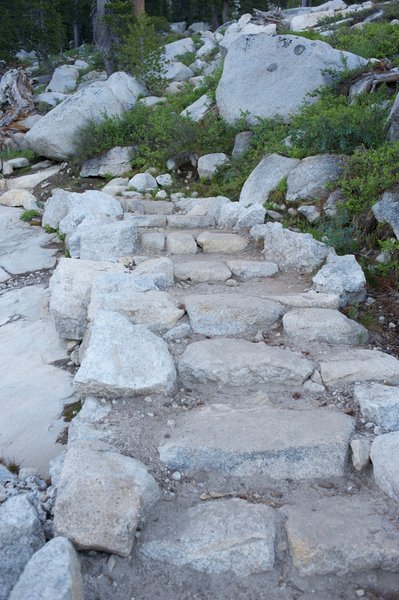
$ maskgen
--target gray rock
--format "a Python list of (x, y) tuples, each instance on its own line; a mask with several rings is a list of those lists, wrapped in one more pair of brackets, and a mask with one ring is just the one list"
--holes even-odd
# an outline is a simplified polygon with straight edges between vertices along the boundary
[(225, 60), (223, 74), (216, 92), (217, 102), (221, 116), (230, 123), (238, 121), (245, 113), (249, 122), (256, 123), (257, 117), (272, 118), (277, 115), (286, 118), (298, 110), (309, 93), (330, 82), (332, 78), (325, 73), (327, 69), (341, 71), (344, 65), (342, 56), (348, 69), (353, 69), (366, 64), (366, 60), (353, 54), (336, 50), (324, 42), (310, 40), (291, 35), (270, 35), (266, 33), (255, 35), (242, 35), (231, 44)]
[(258, 224), (263, 224), (265, 219), (266, 213), (265, 208), (261, 205), (252, 205), (247, 208), (243, 208), (238, 217), (235, 227), (236, 230), (245, 229), (249, 229)]
[(139, 173), (129, 180), (129, 186), (134, 188), (140, 192), (145, 192), (153, 190), (158, 189), (158, 185), (156, 180), (151, 174), (147, 173)]
[(29, 161), (27, 158), (23, 157), (12, 158), (7, 161), (13, 168), (13, 169), (17, 169), (27, 167), (29, 166)]
[(128, 556), (132, 548), (139, 520), (148, 512), (158, 499), (159, 493), (157, 485), (142, 463), (131, 458), (112, 451), (99, 451), (86, 446), (77, 445), (68, 449), (61, 472), (54, 512), (54, 534), (67, 537), (80, 549), (96, 550)]
[(164, 50), (164, 56), (167, 61), (171, 61), (187, 53), (195, 52), (195, 45), (191, 37), (187, 37), (165, 45)]
[(166, 245), (168, 253), (173, 254), (197, 254), (198, 248), (196, 242), (194, 238), (191, 234), (187, 233), (174, 232), (172, 233), (168, 233), (167, 236)]
[(90, 218), (86, 218), (66, 240), (66, 245), (70, 252), (71, 258), (80, 258), (84, 260), (103, 261), (117, 262), (120, 257), (133, 255), (138, 250), (139, 242), (138, 232), (135, 223), (129, 220), (116, 221), (112, 221), (108, 219), (99, 220)]
[(49, 105), (47, 106), (55, 107), (60, 104), (68, 98), (70, 97), (69, 95), (55, 92), (43, 92), (43, 93), (36, 95), (37, 101)]
[(399, 138), (399, 94), (398, 94), (391, 109), (390, 113), (388, 117), (387, 124), (389, 128), (388, 131), (388, 139), (391, 141), (397, 141)]
[(283, 316), (283, 324), (284, 330), (289, 337), (300, 342), (322, 342), (333, 345), (335, 344), (344, 345), (358, 345), (366, 342), (368, 338), (368, 332), (363, 326), (348, 318), (343, 314), (336, 310), (323, 308), (305, 308), (290, 311)]
[(253, 135), (253, 131), (245, 131), (236, 135), (235, 140), (234, 147), (232, 153), (232, 158), (237, 158), (243, 156), (247, 152), (250, 147)]
[(204, 253), (235, 253), (244, 250), (248, 244), (248, 240), (244, 237), (234, 234), (224, 234), (220, 233), (204, 232), (197, 237), (197, 243), (202, 249)]
[(163, 251), (165, 246), (165, 235), (160, 232), (154, 232), (152, 233), (146, 233), (141, 235), (141, 245), (144, 252), (152, 252), (159, 253)]
[(354, 399), (359, 405), (361, 413), (366, 421), (375, 423), (383, 433), (399, 430), (399, 387), (385, 385), (377, 383), (361, 384), (355, 384), (354, 391)]
[(370, 454), (373, 467), (374, 478), (378, 486), (390, 497), (399, 502), (399, 463), (398, 459), (399, 453), (399, 432), (392, 432), (377, 437), (372, 445)]
[(288, 350), (276, 347), (270, 347), (262, 343), (253, 343), (244, 340), (225, 338), (220, 338), (209, 340), (203, 340), (189, 345), (181, 357), (179, 363), (179, 372), (184, 385), (190, 386), (194, 383), (204, 384), (213, 382), (220, 386), (230, 386), (234, 387), (264, 384), (271, 388), (288, 388), (302, 384), (313, 373), (313, 366), (310, 361)]
[(235, 260), (231, 260), (226, 262), (233, 275), (244, 281), (250, 279), (268, 277), (272, 276), (278, 272), (278, 268), (276, 264), (271, 262), (263, 261)]
[(23, 189), (32, 191), (34, 188), (56, 174), (60, 171), (61, 167), (60, 165), (55, 165), (40, 171), (17, 177), (14, 177), (6, 181), (6, 191), (15, 190), (21, 190)]
[(144, 557), (165, 562), (178, 567), (189, 567), (208, 575), (232, 572), (241, 577), (269, 571), (273, 568), (274, 562), (275, 521), (273, 509), (264, 505), (254, 504), (238, 499), (231, 499), (205, 503), (180, 511), (177, 524), (171, 515), (147, 530), (139, 551)]
[(271, 154), (262, 159), (262, 160), (252, 172), (242, 188), (239, 201), (241, 205), (248, 206), (254, 204), (264, 204), (268, 199), (270, 192), (299, 164), (300, 160), (285, 157), (277, 154)]
[(264, 239), (264, 248), (263, 253), (267, 261), (276, 263), (281, 271), (295, 270), (309, 273), (322, 264), (329, 252), (328, 247), (324, 244), (315, 240), (311, 234), (304, 234), (295, 232), (283, 227), (280, 223), (266, 223), (268, 224), (256, 226), (251, 229), (251, 235), (257, 239)]
[(162, 214), (155, 214), (153, 215), (128, 215), (128, 219), (132, 222), (138, 227), (160, 227), (158, 228), (166, 227), (167, 221), (166, 216)]
[(341, 307), (351, 304), (363, 301), (366, 296), (366, 279), (362, 269), (356, 260), (355, 256), (349, 255), (339, 256), (332, 252), (328, 255), (326, 263), (312, 279), (314, 285), (314, 289), (319, 292), (338, 294), (340, 297), (340, 303)]
[(168, 227), (176, 229), (189, 229), (206, 228), (215, 226), (216, 222), (215, 217), (208, 215), (180, 214), (175, 215), (167, 215), (167, 223)]
[(213, 176), (217, 173), (218, 169), (229, 162), (229, 159), (226, 154), (222, 153), (215, 153), (201, 156), (198, 160), (198, 166), (197, 164), (198, 173), (200, 178), (206, 180), (211, 180)]
[(348, 384), (358, 382), (376, 381), (394, 385), (399, 385), (399, 360), (392, 356), (376, 350), (357, 349), (344, 351), (337, 355), (327, 356), (320, 364), (321, 374), (324, 384), (328, 386)]
[(60, 189), (55, 189), (52, 195), (47, 201), (42, 220), (43, 226), (48, 226), (55, 230), (59, 229), (63, 234), (68, 235), (72, 234), (78, 226), (87, 217), (95, 218), (112, 217), (116, 218), (123, 215), (123, 211), (119, 202), (104, 192), (93, 190), (89, 190), (81, 194)]
[(324, 204), (323, 208), (323, 212), (329, 217), (333, 217), (337, 214), (338, 208), (339, 203), (343, 201), (343, 195), (342, 190), (338, 189), (330, 193), (330, 194)]
[(97, 311), (91, 324), (88, 338), (85, 343), (85, 349), (81, 365), (74, 379), (75, 387), (82, 396), (97, 395), (108, 397), (133, 397), (137, 395), (156, 393), (167, 393), (172, 390), (176, 379), (176, 374), (173, 360), (169, 353), (166, 343), (142, 325), (132, 325), (127, 318), (115, 312)]
[(206, 295), (188, 295), (184, 300), (186, 311), (189, 317), (191, 326), (194, 332), (209, 336), (255, 336), (259, 330), (268, 331), (274, 323), (278, 320), (282, 313), (282, 307), (277, 303), (252, 296), (244, 296), (236, 294), (210, 294)]
[(118, 146), (99, 156), (85, 161), (80, 172), (80, 177), (102, 177), (110, 175), (117, 177), (123, 175), (131, 169), (131, 162), (136, 152), (136, 146), (130, 146), (124, 147)]
[(370, 441), (366, 438), (356, 438), (351, 440), (350, 444), (352, 452), (352, 463), (354, 467), (357, 471), (361, 471), (367, 467), (370, 463), (370, 451), (371, 445)]
[(37, 210), (38, 208), (35, 196), (27, 190), (22, 189), (17, 191), (17, 189), (6, 192), (0, 196), (0, 204), (7, 206), (16, 207), (22, 207), (26, 210)]
[(190, 336), (192, 332), (191, 327), (188, 323), (179, 323), (174, 327), (166, 332), (163, 337), (166, 342), (172, 342), (177, 340), (186, 338)]
[(144, 276), (152, 278), (155, 284), (161, 289), (174, 286), (174, 279), (173, 262), (168, 258), (162, 257), (143, 261), (134, 269), (134, 274), (137, 276)]
[(162, 333), (175, 326), (185, 311), (178, 309), (166, 292), (156, 290), (152, 280), (144, 277), (136, 277), (130, 273), (120, 273), (100, 276), (93, 284), (90, 304), (88, 310), (88, 320), (94, 320), (98, 311), (114, 311), (126, 317), (130, 323), (144, 325), (155, 333)]
[(173, 184), (173, 180), (172, 176), (168, 173), (164, 173), (156, 177), (156, 180), (159, 186), (164, 187), (169, 187)]
[(75, 89), (76, 85), (79, 75), (79, 70), (76, 66), (68, 65), (63, 65), (56, 68), (48, 85), (45, 92), (71, 93)]
[(187, 25), (188, 24), (184, 21), (185, 22), (179, 22), (171, 23), (170, 25), (170, 29), (172, 32), (181, 34), (185, 32)]
[(30, 147), (40, 155), (59, 160), (67, 160), (76, 155), (77, 133), (91, 121), (101, 122), (105, 114), (109, 116), (120, 115), (133, 106), (137, 100), (138, 96), (144, 92), (144, 88), (132, 77), (126, 73), (118, 72), (112, 74), (107, 81), (94, 83), (88, 87), (80, 90), (49, 112), (26, 134), (25, 138)]
[(159, 448), (160, 460), (173, 469), (196, 471), (201, 470), (219, 472), (235, 476), (265, 476), (275, 479), (291, 478), (295, 480), (323, 477), (342, 476), (346, 465), (349, 440), (354, 428), (354, 419), (341, 413), (324, 409), (303, 410), (298, 411), (251, 404), (237, 408), (219, 404), (214, 405), (198, 408), (184, 417), (182, 424), (174, 429), (170, 439)]
[(206, 32), (210, 30), (210, 27), (208, 23), (204, 22), (194, 22), (189, 26), (188, 31), (190, 34), (195, 33)]
[(399, 239), (399, 192), (385, 192), (377, 203), (372, 206), (372, 210), (378, 222), (383, 223), (388, 223), (392, 228), (397, 239)]
[(316, 221), (320, 218), (321, 213), (317, 206), (313, 205), (303, 205), (298, 208), (298, 212), (304, 216), (310, 223), (312, 223)]
[(79, 340), (83, 339), (87, 326), (87, 309), (90, 302), (92, 285), (96, 278), (107, 272), (124, 272), (122, 264), (115, 264), (108, 262), (88, 261), (73, 259), (61, 258), (58, 265), (51, 278), (49, 286), (51, 295), (50, 302), (50, 309), (59, 336), (64, 339)]
[(148, 97), (142, 98), (138, 101), (139, 104), (143, 104), (147, 107), (152, 107), (165, 102), (166, 98), (165, 97), (149, 96)]
[(0, 506), (0, 600), (7, 600), (11, 591), (32, 555), (44, 545), (45, 539), (36, 510), (30, 503), (26, 495), (18, 495), (10, 498)]
[(194, 75), (194, 73), (191, 68), (187, 67), (184, 63), (175, 61), (166, 65), (164, 71), (163, 76), (166, 80), (174, 82), (182, 82), (187, 80)]
[(399, 568), (399, 549), (394, 525), (365, 494), (345, 497), (336, 496), (313, 501), (308, 501), (299, 505), (286, 507), (282, 510), (287, 516), (286, 529), (294, 566), (299, 570), (301, 575), (311, 576), (316, 575), (344, 575), (349, 573), (370, 572), (376, 569), (395, 571)]
[(174, 265), (174, 272), (176, 279), (183, 281), (190, 281), (194, 283), (215, 282), (221, 282), (225, 281), (231, 277), (231, 271), (223, 262), (191, 260), (188, 262), (176, 262)]
[(244, 209), (244, 207), (237, 202), (231, 202), (224, 205), (221, 209), (218, 220), (218, 227), (222, 229), (232, 229), (236, 225), (238, 220)]
[(174, 213), (174, 206), (171, 202), (159, 200), (147, 200), (137, 199), (133, 198), (129, 203), (129, 208), (132, 212), (140, 214), (151, 215), (168, 215)]
[(326, 186), (339, 177), (342, 172), (343, 164), (343, 157), (335, 155), (323, 154), (321, 155), (313, 156), (303, 159), (297, 167), (290, 172), (287, 178), (287, 191), (286, 198), (288, 202), (297, 202), (315, 200), (326, 199), (330, 193)]
[(182, 199), (176, 203), (177, 208), (188, 216), (207, 216), (216, 220), (219, 218), (221, 211), (226, 205), (232, 204), (228, 198), (221, 196), (215, 196), (217, 197), (195, 198)]
[(11, 473), (7, 467), (0, 463), (0, 484), (3, 484), (14, 480), (16, 476), (14, 475), (16, 474)]
[(58, 600), (84, 600), (83, 583), (78, 556), (72, 544), (66, 538), (56, 537), (50, 541), (37, 552), (31, 558), (13, 590), (9, 600), (53, 600), (55, 592)]

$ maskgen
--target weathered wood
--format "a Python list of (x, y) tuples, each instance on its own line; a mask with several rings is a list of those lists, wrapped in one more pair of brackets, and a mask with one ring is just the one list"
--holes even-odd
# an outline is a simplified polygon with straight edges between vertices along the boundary
[(362, 75), (352, 84), (349, 91), (349, 95), (351, 99), (361, 94), (371, 92), (369, 93), (374, 93), (378, 85), (386, 83), (395, 83), (399, 81), (399, 68), (394, 68), (389, 71), (381, 73), (375, 72), (370, 72)]
[(21, 69), (14, 69), (5, 73), (0, 82), (0, 129), (6, 128), (11, 125), (14, 121), (27, 116), (34, 110), (34, 103), (32, 91), (27, 74)]

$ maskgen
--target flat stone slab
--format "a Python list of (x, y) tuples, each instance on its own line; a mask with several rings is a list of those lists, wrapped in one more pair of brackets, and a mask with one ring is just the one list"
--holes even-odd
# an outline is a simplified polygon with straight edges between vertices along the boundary
[(53, 274), (49, 285), (51, 294), (50, 307), (57, 331), (61, 338), (79, 340), (83, 339), (87, 326), (87, 310), (90, 300), (92, 285), (96, 278), (105, 273), (111, 272), (116, 273), (125, 271), (121, 264), (116, 264), (109, 262), (89, 261), (74, 259), (62, 258)]
[(32, 555), (44, 545), (45, 539), (36, 510), (29, 501), (26, 495), (19, 495), (10, 498), (0, 506), (0, 600), (7, 600), (11, 591)]
[(166, 241), (167, 252), (171, 254), (196, 254), (198, 250), (197, 244), (193, 236), (187, 233), (174, 232), (168, 234)]
[(159, 493), (155, 481), (140, 462), (112, 451), (102, 451), (77, 445), (68, 449), (62, 468), (54, 512), (54, 534), (66, 537), (72, 541), (78, 549), (96, 550), (128, 556), (132, 548), (138, 523), (144, 511), (150, 509), (158, 498)]
[(399, 360), (392, 356), (379, 351), (363, 349), (342, 351), (337, 355), (333, 355), (320, 363), (320, 369), (323, 382), (328, 386), (370, 381), (384, 382), (392, 385), (399, 384)]
[(44, 600), (57, 594), (57, 600), (84, 600), (83, 583), (78, 556), (70, 541), (62, 537), (56, 537), (50, 541), (32, 556), (12, 592), (9, 600)]
[(68, 359), (64, 345), (60, 341), (48, 310), (49, 292), (44, 286), (36, 285), (8, 291), (0, 296), (0, 409), (1, 413), (0, 426), (0, 455), (13, 458), (26, 466), (37, 468), (42, 475), (46, 476), (48, 472), (48, 463), (63, 449), (56, 441), (66, 425), (60, 417), (66, 403), (73, 402), (72, 376), (68, 371), (54, 366), (54, 362)]
[(340, 297), (336, 294), (328, 294), (311, 290), (306, 292), (290, 294), (290, 293), (282, 295), (274, 294), (270, 294), (269, 298), (284, 305), (296, 308), (331, 308), (335, 309), (340, 307)]
[(336, 310), (319, 308), (302, 309), (292, 310), (285, 314), (283, 318), (283, 325), (285, 333), (291, 338), (295, 340), (302, 340), (307, 342), (311, 342), (315, 341), (329, 344), (350, 345), (358, 345), (366, 342), (368, 338), (368, 332), (363, 326), (348, 318), (343, 314)]
[(202, 249), (204, 253), (233, 253), (242, 251), (248, 246), (248, 239), (240, 235), (224, 233), (220, 233), (204, 232), (197, 237), (197, 243)]
[(273, 508), (258, 504), (252, 504), (240, 499), (230, 499), (205, 503), (183, 510), (179, 510), (178, 514), (170, 513), (146, 531), (143, 542), (140, 546), (139, 552), (143, 557), (165, 562), (178, 567), (189, 567), (208, 575), (232, 572), (242, 577), (271, 570), (274, 565), (275, 518)]
[(374, 423), (380, 428), (382, 432), (399, 431), (399, 386), (388, 386), (377, 383), (370, 383), (368, 384), (356, 384), (354, 388), (354, 399), (359, 405), (361, 413), (366, 420)]
[(17, 208), (13, 208), (0, 205), (0, 267), (2, 275), (0, 278), (4, 282), (10, 275), (16, 275), (38, 270), (52, 268), (56, 263), (56, 248), (45, 248), (46, 245), (54, 240), (55, 236), (49, 235), (39, 228), (30, 226), (29, 224), (20, 221), (21, 210)]
[(236, 277), (244, 281), (254, 278), (270, 277), (274, 275), (278, 272), (278, 266), (274, 263), (266, 261), (259, 261), (231, 260), (226, 262), (234, 277)]
[(243, 296), (239, 294), (211, 294), (207, 295), (195, 295), (187, 296), (184, 300), (186, 311), (189, 317), (192, 330), (196, 333), (213, 336), (233, 336), (237, 335), (246, 336), (256, 335), (259, 330), (267, 331), (280, 317), (282, 313), (282, 308), (279, 304), (252, 296)]
[(175, 326), (185, 312), (178, 308), (172, 300), (167, 292), (151, 289), (155, 285), (145, 277), (136, 277), (130, 273), (118, 273), (100, 276), (93, 284), (90, 304), (88, 310), (88, 317), (91, 321), (99, 310), (114, 311), (126, 317), (130, 323), (144, 325), (155, 333), (163, 333)]
[(308, 502), (299, 505), (286, 507), (282, 510), (287, 516), (286, 528), (293, 564), (302, 574), (307, 576), (332, 574), (345, 575), (349, 573), (368, 572), (377, 569), (396, 572), (399, 568), (399, 550), (397, 526), (366, 496), (357, 496), (340, 497), (336, 496)]
[(142, 325), (132, 325), (127, 318), (115, 312), (98, 311), (92, 321), (82, 361), (74, 380), (75, 387), (82, 396), (95, 395), (110, 397), (128, 397), (142, 394), (157, 393), (169, 393), (173, 388), (176, 377), (176, 373), (174, 363), (165, 342)]
[(399, 432), (392, 432), (377, 437), (372, 444), (370, 457), (373, 464), (373, 471), (375, 480), (378, 486), (390, 497), (399, 502)]
[(313, 366), (312, 362), (289, 350), (276, 347), (270, 347), (262, 343), (253, 343), (243, 340), (227, 338), (204, 340), (193, 343), (187, 347), (179, 361), (179, 374), (184, 385), (215, 383), (221, 386), (229, 386), (236, 387), (262, 384), (280, 389), (301, 385), (313, 373)]
[(215, 261), (197, 261), (193, 260), (186, 262), (174, 262), (174, 272), (176, 279), (183, 281), (190, 281), (194, 283), (215, 282), (223, 282), (230, 278), (232, 274), (231, 271), (224, 263)]
[(274, 479), (292, 478), (296, 480), (336, 476), (342, 476), (346, 465), (349, 441), (354, 428), (353, 418), (335, 411), (320, 409), (302, 411), (278, 409), (268, 406), (256, 406), (237, 409), (224, 405), (216, 404), (196, 409), (185, 416), (181, 425), (172, 432), (171, 439), (159, 448), (160, 459), (172, 469), (217, 471), (238, 476), (265, 475)]
[(144, 276), (152, 278), (157, 287), (162, 288), (172, 287), (174, 284), (174, 277), (173, 264), (172, 260), (166, 257), (162, 257), (158, 258), (155, 258), (143, 261), (134, 269), (133, 273), (137, 276)]

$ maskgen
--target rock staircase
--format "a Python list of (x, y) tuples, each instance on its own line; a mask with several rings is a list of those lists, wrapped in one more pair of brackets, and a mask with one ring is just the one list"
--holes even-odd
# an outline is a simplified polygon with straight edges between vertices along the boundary
[[(393, 598), (399, 582), (399, 532), (395, 492), (375, 483), (367, 454), (357, 471), (352, 464), (351, 442), (357, 439), (370, 446), (375, 435), (363, 418), (353, 393), (354, 384), (399, 386), (399, 360), (367, 345), (368, 331), (339, 311), (343, 294), (315, 290), (309, 270), (289, 271), (262, 255), (262, 238), (246, 229), (217, 229), (219, 204), (210, 200), (202, 214), (179, 214), (169, 201), (131, 201), (122, 218), (136, 227), (134, 254), (126, 255), (117, 247), (118, 262), (107, 260), (108, 244), (99, 232), (95, 240), (99, 261), (62, 257), (51, 281), (51, 309), (60, 338), (67, 340), (76, 366), (75, 389), (85, 404), (70, 426), (67, 451), (52, 467), (53, 482), (58, 488), (54, 521), (55, 533), (69, 538), (83, 554), (82, 568), (87, 598), (180, 598), (259, 598), (282, 599)], [(70, 209), (57, 207), (59, 222)], [(66, 236), (66, 244), (76, 234), (77, 225)], [(273, 254), (273, 246), (266, 247), (268, 258)]]

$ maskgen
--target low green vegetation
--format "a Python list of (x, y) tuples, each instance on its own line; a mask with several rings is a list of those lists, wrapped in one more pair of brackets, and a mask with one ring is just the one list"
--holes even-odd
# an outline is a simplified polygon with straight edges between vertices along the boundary
[(29, 149), (22, 150), (0, 150), (0, 159), (5, 161), (10, 160), (16, 158), (26, 158), (31, 163), (35, 162), (38, 158), (34, 151)]
[(28, 210), (26, 210), (21, 213), (20, 218), (21, 221), (28, 222), (32, 221), (34, 219), (40, 219), (41, 215), (39, 211), (32, 209)]

